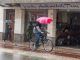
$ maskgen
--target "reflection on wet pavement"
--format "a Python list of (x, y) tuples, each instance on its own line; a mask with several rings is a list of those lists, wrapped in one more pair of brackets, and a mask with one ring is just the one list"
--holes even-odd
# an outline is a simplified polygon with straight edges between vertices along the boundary
[(12, 54), (0, 52), (0, 60), (12, 60)]
[(12, 49), (0, 48), (0, 60), (80, 60), (80, 59), (69, 57), (62, 56), (54, 55), (46, 53), (41, 53), (30, 51), (25, 51)]
[(4, 52), (0, 52), (0, 60), (44, 60), (46, 59), (35, 57), (30, 57), (22, 55), (17, 54), (13, 54)]

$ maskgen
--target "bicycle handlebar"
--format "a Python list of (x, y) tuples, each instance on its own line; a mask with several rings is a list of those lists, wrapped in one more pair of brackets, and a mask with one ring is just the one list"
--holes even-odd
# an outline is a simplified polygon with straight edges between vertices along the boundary
[(51, 34), (49, 32), (45, 31), (44, 33)]

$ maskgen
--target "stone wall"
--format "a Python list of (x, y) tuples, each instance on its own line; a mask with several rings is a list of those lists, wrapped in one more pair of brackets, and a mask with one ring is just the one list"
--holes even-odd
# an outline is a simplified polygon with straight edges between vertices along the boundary
[(22, 34), (14, 34), (14, 42), (19, 43), (23, 42), (24, 38), (24, 35)]
[(0, 34), (0, 40), (2, 40), (3, 33), (1, 31)]

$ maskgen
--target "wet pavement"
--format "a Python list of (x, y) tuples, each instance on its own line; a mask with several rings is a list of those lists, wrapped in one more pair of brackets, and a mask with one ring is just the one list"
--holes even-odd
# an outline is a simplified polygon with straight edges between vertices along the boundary
[(80, 60), (80, 59), (68, 57), (61, 56), (53, 55), (46, 53), (39, 53), (28, 51), (17, 50), (13, 49), (14, 50), (10, 49), (0, 48), (0, 60)]
[[(68, 48), (59, 48), (59, 47), (52, 50), (54, 51), (51, 52), (45, 52), (45, 51), (41, 49), (37, 51), (34, 51), (34, 52), (29, 49), (28, 46), (29, 45), (24, 44), (26, 45), (22, 44), (23, 45), (19, 44), (17, 45), (19, 46), (14, 46), (14, 44), (12, 45), (13, 44), (9, 42), (5, 45), (2, 43), (0, 43), (0, 60), (80, 60), (80, 54), (78, 54), (80, 51), (80, 50), (69, 49), (71, 48), (67, 49)], [(77, 55), (76, 52), (76, 50), (77, 51)], [(65, 55), (66, 52), (67, 55)], [(74, 55), (73, 53), (74, 51)]]
[(4, 52), (0, 52), (0, 60), (45, 60), (45, 59), (37, 57), (31, 57), (23, 55), (17, 54), (13, 54)]

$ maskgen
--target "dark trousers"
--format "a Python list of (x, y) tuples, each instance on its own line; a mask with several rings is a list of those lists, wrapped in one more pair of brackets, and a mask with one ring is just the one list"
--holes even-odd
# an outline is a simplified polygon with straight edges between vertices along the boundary
[(35, 46), (38, 47), (39, 47), (40, 37), (41, 39), (41, 33), (39, 32), (40, 33), (35, 33), (35, 39), (36, 37), (35, 42)]
[(6, 32), (4, 37), (4, 41), (9, 40), (11, 40), (12, 37), (11, 34), (12, 33)]

